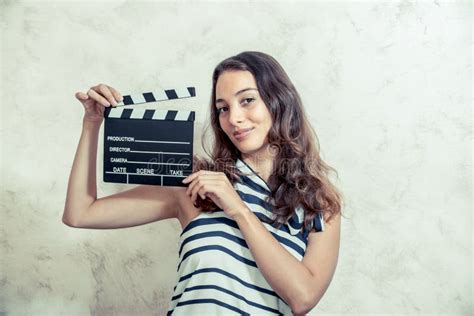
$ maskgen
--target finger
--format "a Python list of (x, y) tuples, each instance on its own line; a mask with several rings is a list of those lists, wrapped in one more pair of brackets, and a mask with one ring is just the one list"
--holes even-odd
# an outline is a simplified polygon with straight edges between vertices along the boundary
[(198, 174), (200, 171), (193, 173), (184, 179), (183, 178), (182, 183), (187, 183), (193, 181), (196, 176), (198, 176)]
[(80, 101), (84, 101), (90, 98), (89, 97), (86, 93), (81, 92), (77, 92), (75, 95), (76, 98)]
[(105, 107), (109, 107), (110, 105), (110, 104), (103, 96), (98, 93), (93, 89), (92, 88), (88, 91), (88, 95), (97, 102)]
[(202, 176), (214, 178), (217, 178), (221, 176), (218, 172), (209, 171), (205, 170), (200, 170), (190, 175), (181, 181), (184, 183), (188, 183), (191, 182), (198, 177)]
[(198, 194), (203, 200), (207, 198), (205, 197), (208, 197), (212, 199), (211, 197), (215, 197), (214, 198), (218, 196), (217, 193), (222, 187), (219, 182), (214, 182), (216, 183), (209, 183), (202, 186), (198, 191), (196, 195), (196, 198)]
[(195, 180), (194, 180), (189, 184), (187, 189), (186, 190), (186, 194), (189, 195), (190, 195), (194, 187), (199, 183), (199, 179)]
[(98, 89), (101, 93), (108, 101), (111, 104), (115, 106), (117, 105), (117, 103), (110, 89), (110, 87), (104, 84), (100, 84), (102, 85), (99, 85)]
[(116, 101), (120, 101), (119, 102), (123, 101), (123, 96), (114, 88), (109, 86), (109, 88), (111, 91)]
[(191, 196), (190, 197), (194, 204), (195, 200), (196, 202), (197, 194), (198, 192), (203, 185), (202, 183), (198, 183), (200, 184), (196, 184), (191, 192)]
[(195, 179), (199, 176), (198, 173), (200, 172), (197, 172), (192, 174), (186, 178), (182, 180), (182, 183), (189, 183), (188, 187), (186, 191), (186, 194), (189, 195), (192, 189), (195, 185), (196, 180)]
[[(196, 202), (197, 198), (197, 196), (201, 190), (204, 186), (206, 184), (201, 184), (196, 186), (194, 191), (192, 192), (191, 199), (193, 201), (193, 205)], [(201, 193), (201, 198), (204, 199), (202, 196), (202, 195)]]
[(211, 185), (207, 185), (205, 188), (204, 186), (198, 191), (198, 195), (202, 198), (201, 199), (205, 200), (209, 195), (213, 194), (213, 186)]
[(202, 182), (196, 185), (193, 189), (191, 197), (191, 200), (194, 201), (196, 200), (198, 194), (200, 195), (202, 199), (205, 199), (205, 194), (208, 192), (214, 192), (214, 190), (217, 186), (221, 185), (221, 181), (209, 180), (211, 181)]
[(203, 170), (201, 170), (194, 173), (193, 173), (186, 178), (181, 182), (186, 183), (193, 181), (196, 177), (198, 177), (202, 175), (216, 174), (215, 172)]
[(190, 195), (189, 194), (193, 189), (196, 184), (199, 183), (200, 180), (218, 180), (221, 178), (212, 173), (209, 174), (202, 174), (199, 178), (195, 178), (188, 186), (187, 191), (186, 189), (186, 194)]

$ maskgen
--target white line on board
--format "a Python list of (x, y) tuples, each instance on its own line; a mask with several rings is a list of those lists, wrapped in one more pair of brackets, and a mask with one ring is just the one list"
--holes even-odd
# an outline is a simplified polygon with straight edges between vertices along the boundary
[(189, 153), (185, 153), (169, 152), (161, 152), (145, 151), (135, 151), (132, 150), (128, 152), (137, 153), (145, 153), (162, 154), (167, 154), (184, 155), (190, 155)]
[(190, 144), (190, 142), (181, 142), (165, 141), (157, 141), (141, 140), (135, 140), (135, 142), (153, 143), (161, 143), (178, 144)]
[(130, 175), (150, 176), (159, 176), (176, 177), (184, 177), (182, 178), (188, 177), (184, 175), (182, 176), (170, 175), (152, 174), (147, 174), (129, 173), (124, 173), (118, 172), (106, 171), (106, 173), (113, 174), (126, 174), (127, 176)]

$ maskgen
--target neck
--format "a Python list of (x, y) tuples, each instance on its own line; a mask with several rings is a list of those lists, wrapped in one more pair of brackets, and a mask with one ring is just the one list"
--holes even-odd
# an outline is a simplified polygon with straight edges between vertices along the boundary
[(268, 148), (264, 153), (241, 153), (242, 160), (246, 163), (266, 182), (267, 182), (272, 173), (274, 161), (276, 157), (276, 153)]

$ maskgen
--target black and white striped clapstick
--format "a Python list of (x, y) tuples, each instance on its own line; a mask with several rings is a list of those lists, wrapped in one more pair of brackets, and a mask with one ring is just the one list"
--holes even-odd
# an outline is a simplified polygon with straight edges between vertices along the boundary
[(133, 119), (142, 120), (155, 120), (178, 121), (195, 121), (195, 111), (175, 110), (149, 109), (141, 109), (119, 108), (108, 108), (104, 115), (105, 118)]
[(139, 94), (127, 95), (123, 96), (123, 101), (119, 102), (116, 107), (138, 104), (153, 102), (167, 101), (170, 100), (187, 98), (196, 96), (195, 87), (187, 87), (185, 88), (172, 89), (164, 90), (159, 90), (155, 92), (148, 92)]
[(168, 186), (187, 186), (180, 181), (191, 174), (193, 158), (193, 129), (195, 117), (195, 111), (152, 109), (128, 108), (122, 106), (145, 103), (165, 101), (192, 97), (196, 95), (194, 86), (182, 89), (174, 89), (130, 95), (125, 95), (122, 102), (113, 107), (107, 107), (104, 112), (105, 121), (104, 130), (104, 181), (117, 183), (146, 184)]

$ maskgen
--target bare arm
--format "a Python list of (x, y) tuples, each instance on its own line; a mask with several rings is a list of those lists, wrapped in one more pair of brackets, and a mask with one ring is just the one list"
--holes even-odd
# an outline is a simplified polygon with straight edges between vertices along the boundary
[(64, 210), (62, 218), (63, 223), (71, 227), (104, 229), (128, 227), (140, 225), (163, 219), (179, 217), (180, 202), (185, 194), (185, 187), (165, 187), (149, 185), (141, 185), (129, 190), (97, 199), (96, 167), (98, 135), (103, 118), (104, 107), (108, 106), (121, 97), (113, 88), (103, 85), (99, 85), (90, 89), (87, 94), (77, 92), (76, 96), (86, 109), (86, 113), (83, 120), (83, 128), (70, 174)]
[(95, 123), (84, 120), (83, 127), (79, 143), (76, 152), (69, 178), (67, 193), (62, 221), (66, 224), (74, 226), (78, 219), (82, 211), (87, 209), (97, 200), (96, 173), (96, 163), (98, 136), (101, 123)]

